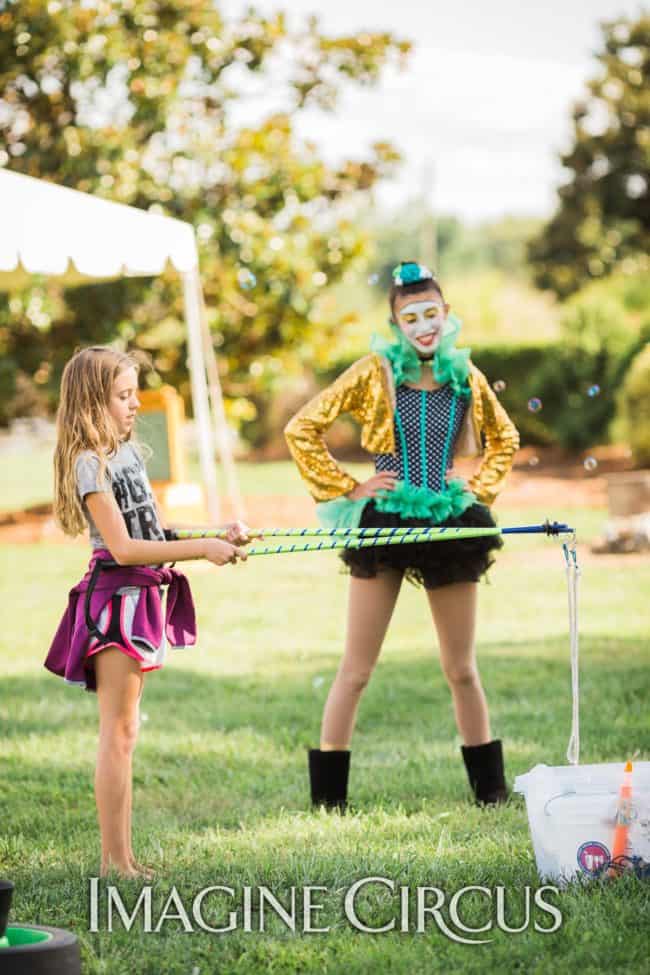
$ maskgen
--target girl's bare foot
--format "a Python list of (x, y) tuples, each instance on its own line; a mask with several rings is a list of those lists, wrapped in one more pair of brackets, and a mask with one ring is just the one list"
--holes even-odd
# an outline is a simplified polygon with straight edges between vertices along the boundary
[(142, 876), (130, 863), (126, 865), (119, 865), (111, 862), (109, 865), (102, 865), (100, 871), (100, 877), (106, 878), (112, 875), (116, 875), (121, 879), (136, 879)]
[(130, 866), (139, 873), (138, 874), (148, 881), (154, 880), (156, 874), (155, 870), (148, 866), (139, 863), (132, 854), (130, 860)]
[(151, 868), (138, 864), (132, 857), (126, 864), (122, 864), (112, 861), (101, 864), (100, 877), (104, 878), (115, 874), (122, 879), (141, 879), (147, 881), (153, 880), (154, 872)]

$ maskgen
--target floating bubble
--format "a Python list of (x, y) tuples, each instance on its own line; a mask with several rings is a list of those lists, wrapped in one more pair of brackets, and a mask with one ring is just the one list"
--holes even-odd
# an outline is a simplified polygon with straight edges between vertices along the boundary
[(534, 455), (529, 458), (529, 459), (528, 463), (530, 467), (536, 467), (539, 463), (539, 457), (535, 455)]
[(543, 405), (541, 399), (536, 397), (532, 397), (528, 402), (528, 411), (535, 413), (541, 411)]
[(237, 273), (238, 284), (242, 289), (247, 290), (254, 288), (257, 282), (256, 276), (247, 268), (241, 268)]
[(600, 386), (596, 384), (592, 384), (588, 389), (587, 394), (590, 398), (594, 398), (600, 394)]
[(312, 686), (317, 689), (323, 685), (325, 678), (322, 676), (315, 676), (312, 681)]
[(585, 469), (589, 472), (596, 470), (598, 466), (598, 461), (592, 456), (588, 456), (584, 461), (583, 465)]
[(493, 383), (493, 388), (496, 393), (503, 392), (506, 388), (507, 383), (503, 380), (498, 380)]
[(372, 273), (368, 278), (367, 280), (369, 285), (373, 286), (377, 284), (379, 281), (380, 277), (378, 273)]

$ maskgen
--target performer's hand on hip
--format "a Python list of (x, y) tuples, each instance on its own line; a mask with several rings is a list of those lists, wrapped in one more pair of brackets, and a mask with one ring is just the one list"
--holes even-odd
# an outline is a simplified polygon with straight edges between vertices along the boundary
[(218, 566), (222, 566), (229, 563), (235, 563), (240, 559), (245, 561), (248, 558), (245, 549), (237, 547), (226, 541), (218, 539), (205, 539), (204, 558)]
[(366, 481), (359, 484), (351, 491), (346, 496), (353, 501), (362, 498), (374, 498), (379, 491), (390, 491), (395, 488), (398, 477), (396, 473), (387, 471), (378, 473), (374, 475)]

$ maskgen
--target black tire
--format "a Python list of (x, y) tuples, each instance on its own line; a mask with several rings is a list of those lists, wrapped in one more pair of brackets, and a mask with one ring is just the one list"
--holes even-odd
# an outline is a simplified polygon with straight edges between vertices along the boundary
[(71, 932), (48, 926), (12, 924), (8, 927), (22, 927), (52, 935), (49, 940), (33, 944), (15, 945), (0, 949), (0, 972), (4, 975), (81, 975), (80, 949), (76, 936)]
[(0, 939), (4, 934), (7, 926), (14, 888), (14, 884), (10, 881), (6, 881), (0, 880)]

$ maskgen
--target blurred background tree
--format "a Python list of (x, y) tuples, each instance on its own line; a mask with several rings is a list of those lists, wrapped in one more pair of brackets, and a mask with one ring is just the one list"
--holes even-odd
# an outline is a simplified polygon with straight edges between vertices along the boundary
[(633, 360), (631, 366), (619, 393), (619, 421), (622, 427), (622, 434), (630, 445), (634, 461), (641, 466), (650, 467), (650, 338)]
[(334, 367), (366, 352), (373, 332), (385, 328), (388, 317), (387, 295), (392, 279), (391, 272), (397, 261), (412, 259), (433, 265), (446, 298), (463, 321), (462, 342), (469, 344), (538, 344), (558, 337), (560, 316), (554, 296), (535, 289), (525, 259), (528, 240), (542, 226), (539, 218), (509, 217), (468, 225), (451, 214), (433, 214), (422, 200), (416, 199), (392, 212), (370, 212), (361, 216), (373, 245), (366, 274), (347, 273), (342, 281), (323, 295), (322, 301), (330, 315), (336, 308), (341, 324), (336, 345), (330, 348), (326, 365)]
[(619, 266), (630, 271), (648, 269), (646, 257), (650, 243), (650, 17), (646, 13), (635, 20), (620, 19), (603, 25), (603, 47), (597, 56), (600, 68), (599, 75), (588, 84), (589, 95), (573, 110), (573, 146), (561, 159), (570, 179), (559, 190), (559, 205), (554, 217), (531, 243), (529, 254), (537, 283), (565, 298), (589, 281), (606, 275)]
[[(266, 17), (253, 10), (233, 19), (223, 17), (217, 4), (191, 0), (128, 0), (82, 4), (68, 0), (0, 2), (0, 147), (0, 164), (19, 172), (192, 222), (197, 230), (210, 327), (219, 355), (228, 413), (255, 439), (262, 404), (293, 359), (308, 363), (331, 338), (332, 323), (314, 315), (315, 297), (367, 251), (368, 240), (352, 218), (354, 204), (396, 163), (397, 155), (388, 142), (375, 145), (366, 157), (328, 166), (312, 145), (297, 141), (292, 120), (305, 107), (334, 108), (343, 83), (373, 84), (388, 63), (403, 63), (410, 45), (385, 33), (360, 32), (350, 37), (326, 37), (313, 16), (291, 31), (282, 12)], [(169, 381), (188, 394), (185, 339), (178, 282), (164, 276), (154, 281), (123, 281), (60, 293), (46, 281), (0, 305), (0, 391), (5, 420), (19, 412), (55, 403), (62, 366), (77, 345), (121, 339), (151, 351), (155, 368), (151, 382)], [(251, 83), (281, 65), (286, 105), (254, 125), (239, 121), (250, 107)]]

